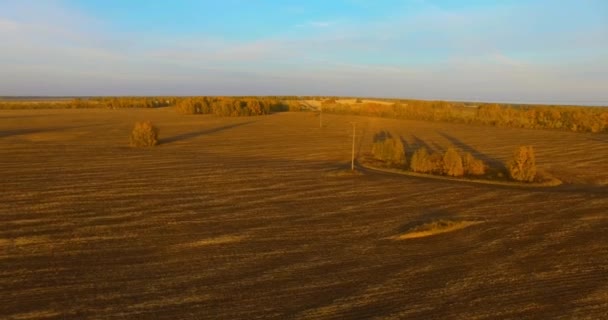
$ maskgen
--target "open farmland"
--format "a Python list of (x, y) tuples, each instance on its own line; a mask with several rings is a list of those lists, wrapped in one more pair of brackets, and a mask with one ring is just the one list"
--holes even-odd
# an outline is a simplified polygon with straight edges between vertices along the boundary
[[(15, 319), (180, 319), (342, 319), (346, 318), (421, 319), (571, 318), (600, 319), (608, 315), (608, 135), (517, 129), (347, 116), (323, 115), (324, 128), (312, 113), (287, 113), (241, 118), (178, 115), (172, 108), (114, 110), (0, 110), (0, 318)], [(519, 144), (535, 146), (539, 168), (565, 182), (562, 186), (536, 189), (485, 185), (365, 172), (360, 176), (346, 177), (332, 174), (350, 165), (351, 121), (357, 122), (357, 154), (369, 151), (374, 133), (386, 129), (406, 140), (409, 149), (422, 144), (439, 151), (452, 144), (494, 164), (508, 159)], [(151, 120), (160, 130), (160, 146), (148, 149), (129, 148), (129, 134), (135, 120)], [(468, 227), (427, 237), (394, 240), (399, 234), (435, 219), (468, 221)]]

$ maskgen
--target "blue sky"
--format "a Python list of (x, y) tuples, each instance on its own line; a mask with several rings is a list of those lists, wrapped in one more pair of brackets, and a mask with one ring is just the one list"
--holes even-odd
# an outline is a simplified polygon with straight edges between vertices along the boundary
[(215, 1), (75, 0), (0, 0), (0, 95), (334, 95), (529, 102), (608, 104), (608, 0), (457, 1), (405, 0), (278, 1), (232, 0)]

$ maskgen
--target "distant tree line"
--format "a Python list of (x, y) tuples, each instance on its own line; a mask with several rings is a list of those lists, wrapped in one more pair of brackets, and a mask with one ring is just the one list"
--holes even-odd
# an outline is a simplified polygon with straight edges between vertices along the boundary
[(82, 103), (88, 103), (97, 104), (101, 107), (113, 109), (138, 108), (154, 108), (170, 106), (176, 103), (176, 98), (170, 97), (101, 97), (97, 98), (92, 98), (82, 101)]
[(178, 112), (186, 114), (214, 114), (220, 116), (250, 116), (261, 115), (284, 111), (297, 111), (301, 110), (300, 104), (297, 97), (286, 96), (268, 97), (209, 97), (204, 96), (200, 97), (95, 97), (60, 100), (43, 100), (39, 101), (11, 100), (0, 101), (0, 109), (25, 109), (92, 108), (124, 109), (129, 108), (153, 108), (174, 106)]
[(73, 100), (35, 100), (31, 101), (23, 100), (6, 100), (4, 101), (0, 100), (0, 109), (8, 109), (12, 110), (25, 109), (58, 109), (81, 108), (89, 108), (100, 107), (91, 103), (84, 103), (79, 99), (75, 99)]
[(50, 100), (0, 100), (0, 109), (72, 109), (95, 108), (108, 108), (112, 109), (135, 108), (152, 108), (169, 106), (175, 103), (176, 99), (168, 97), (90, 97), (88, 98), (79, 98), (56, 100), (48, 99)]
[(188, 98), (182, 98), (177, 100), (175, 106), (178, 111), (185, 114), (214, 114), (220, 116), (250, 116), (263, 115), (277, 112), (288, 111), (300, 111), (300, 104), (294, 100), (284, 100), (272, 97), (190, 97)]
[(253, 97), (244, 96), (218, 97), (182, 97), (160, 96), (158, 97), (97, 97), (77, 98), (70, 100), (35, 100), (31, 101), (19, 100), (0, 100), (0, 109), (42, 109), (65, 108), (109, 108), (113, 109), (132, 108), (152, 108), (174, 106), (181, 112), (188, 114), (214, 114), (224, 116), (242, 116), (266, 114), (274, 112), (301, 110), (300, 100), (322, 100), (321, 105), (324, 113), (349, 114), (404, 119), (490, 125), (504, 127), (554, 129), (595, 133), (608, 132), (608, 107), (591, 107), (473, 103), (437, 101), (384, 99), (375, 99), (384, 103), (377, 103), (358, 98), (355, 104), (343, 104), (338, 102), (339, 97), (283, 96)]
[(402, 119), (420, 120), (489, 125), (503, 127), (553, 129), (567, 130), (575, 132), (591, 132), (595, 133), (608, 132), (608, 108), (596, 107), (555, 106), (539, 105), (482, 104), (473, 105), (469, 103), (454, 103), (443, 101), (401, 100), (395, 101), (391, 104), (365, 102), (354, 104), (342, 104), (333, 99), (323, 100), (321, 105), (323, 112), (341, 114), (350, 114)]

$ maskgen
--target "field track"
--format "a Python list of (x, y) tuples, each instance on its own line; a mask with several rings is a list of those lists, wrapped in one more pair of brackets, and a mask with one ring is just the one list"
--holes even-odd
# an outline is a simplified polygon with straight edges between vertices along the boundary
[[(178, 115), (170, 108), (147, 110), (0, 110), (0, 319), (399, 319), (608, 319), (608, 136), (554, 131), (514, 129), (345, 116), (323, 115), (324, 128), (312, 113), (284, 113), (258, 117), (234, 118)], [(403, 138), (411, 149), (422, 144), (439, 151), (452, 144), (493, 164), (506, 160), (518, 144), (534, 144), (540, 168), (566, 182), (563, 186), (537, 190), (453, 182), (366, 172), (357, 177), (338, 177), (331, 173), (349, 167), (352, 120), (358, 123), (357, 153), (368, 152), (375, 132), (386, 129)], [(423, 238), (395, 241), (390, 238), (435, 218), (482, 222), (456, 231)], [(127, 136), (136, 120), (150, 120), (160, 128), (161, 145), (151, 149), (130, 149)]]

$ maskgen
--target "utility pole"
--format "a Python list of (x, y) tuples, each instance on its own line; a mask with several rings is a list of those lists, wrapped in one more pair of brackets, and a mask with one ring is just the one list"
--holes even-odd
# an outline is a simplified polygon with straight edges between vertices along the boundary
[(322, 128), (322, 104), (319, 108), (320, 113), (319, 114), (319, 127)]
[(355, 147), (356, 129), (356, 122), (351, 122), (351, 123), (353, 127), (353, 136), (352, 143), (351, 162), (351, 171), (354, 171), (354, 167), (355, 151)]

